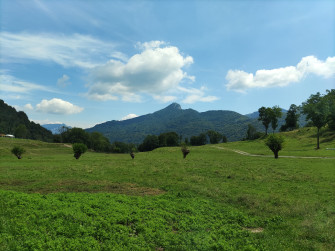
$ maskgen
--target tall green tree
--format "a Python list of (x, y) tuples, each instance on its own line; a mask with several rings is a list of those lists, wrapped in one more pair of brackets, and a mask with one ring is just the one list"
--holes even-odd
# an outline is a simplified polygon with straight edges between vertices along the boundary
[(329, 112), (328, 125), (331, 130), (335, 130), (335, 89), (330, 89), (332, 90), (327, 90), (327, 93), (324, 98), (325, 98), (327, 103), (328, 103), (329, 107)]
[(15, 137), (20, 138), (26, 138), (28, 131), (27, 127), (23, 124), (21, 124), (18, 126), (17, 127), (15, 131)]
[(264, 107), (259, 108), (258, 113), (259, 111), (259, 116), (258, 120), (261, 121), (265, 128), (265, 134), (267, 135), (268, 128), (271, 122), (272, 116), (272, 109), (269, 107), (267, 107), (267, 108), (263, 106)]
[(299, 111), (299, 107), (292, 103), (287, 113), (285, 120), (285, 124), (281, 126), (280, 130), (283, 131), (291, 131), (295, 129), (299, 128), (298, 120), (300, 116)]
[(222, 140), (223, 136), (223, 135), (218, 132), (217, 132), (213, 130), (209, 130), (207, 133), (208, 136), (211, 144), (217, 144)]
[(320, 149), (319, 137), (321, 128), (326, 125), (329, 120), (330, 113), (329, 104), (325, 98), (318, 92), (319, 93), (311, 95), (307, 101), (302, 103), (302, 113), (306, 115), (306, 119), (312, 121), (313, 125), (317, 127), (317, 148), (315, 149)]
[(92, 132), (89, 136), (90, 148), (97, 152), (108, 152), (111, 145), (108, 139), (100, 133), (98, 132)]
[(251, 124), (248, 124), (247, 136), (246, 139), (248, 140), (252, 140), (256, 138), (256, 135), (257, 131), (255, 127)]
[(194, 146), (196, 146), (205, 145), (207, 142), (207, 138), (205, 133), (201, 133), (197, 136), (192, 136), (190, 139), (190, 144)]
[(139, 151), (143, 152), (147, 151), (151, 151), (159, 147), (159, 141), (158, 136), (154, 135), (148, 135), (138, 147)]
[(179, 144), (179, 137), (177, 133), (175, 132), (166, 132), (168, 133), (163, 133), (158, 136), (159, 140), (159, 146), (163, 147), (166, 146), (178, 146)]
[(90, 147), (90, 134), (81, 128), (73, 128), (65, 131), (61, 134), (63, 142), (66, 143), (82, 143)]
[(271, 113), (271, 125), (273, 130), (273, 134), (274, 132), (278, 126), (278, 118), (281, 118), (282, 116), (282, 109), (278, 106), (274, 106), (273, 108), (272, 106)]

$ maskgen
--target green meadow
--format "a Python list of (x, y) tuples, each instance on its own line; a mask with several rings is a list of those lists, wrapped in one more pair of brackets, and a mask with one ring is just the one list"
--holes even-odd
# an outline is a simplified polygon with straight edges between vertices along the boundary
[[(263, 140), (245, 141), (189, 148), (191, 153), (184, 160), (179, 147), (157, 149), (151, 152), (137, 153), (134, 160), (127, 154), (108, 154), (87, 152), (77, 160), (73, 157), (72, 147), (65, 144), (55, 144), (29, 140), (0, 138), (0, 250), (335, 250), (335, 149), (335, 134), (326, 130), (322, 131), (320, 150), (314, 150), (316, 143), (316, 128), (304, 128), (296, 131), (282, 134), (285, 138), (285, 146), (279, 153), (279, 159), (274, 159), (272, 153), (265, 145)], [(18, 145), (27, 150), (19, 161), (11, 152), (12, 147)], [(241, 155), (234, 150), (246, 152), (260, 156)]]

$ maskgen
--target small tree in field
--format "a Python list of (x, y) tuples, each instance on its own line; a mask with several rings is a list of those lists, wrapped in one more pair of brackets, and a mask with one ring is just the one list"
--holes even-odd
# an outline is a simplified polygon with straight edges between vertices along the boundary
[(274, 154), (274, 156), (277, 160), (278, 156), (278, 152), (282, 149), (284, 141), (284, 138), (282, 136), (275, 134), (271, 135), (269, 135), (265, 141), (265, 143), (270, 149)]
[(87, 146), (85, 144), (81, 143), (75, 143), (74, 145), (73, 143), (73, 148), (74, 156), (76, 159), (80, 159), (78, 158), (87, 151)]
[(181, 145), (181, 150), (183, 154), (184, 160), (189, 153), (191, 151), (188, 149), (186, 144), (185, 143)]
[(25, 153), (25, 149), (19, 146), (16, 146), (12, 148), (11, 152), (19, 159), (20, 159), (22, 158), (22, 154)]

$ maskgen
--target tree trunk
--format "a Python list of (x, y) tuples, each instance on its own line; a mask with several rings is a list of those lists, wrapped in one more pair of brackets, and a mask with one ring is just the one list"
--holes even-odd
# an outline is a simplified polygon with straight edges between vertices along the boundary
[(319, 138), (319, 136), (320, 128), (317, 128), (317, 150), (320, 149)]
[(275, 151), (274, 154), (276, 160), (278, 157), (278, 152), (280, 151)]

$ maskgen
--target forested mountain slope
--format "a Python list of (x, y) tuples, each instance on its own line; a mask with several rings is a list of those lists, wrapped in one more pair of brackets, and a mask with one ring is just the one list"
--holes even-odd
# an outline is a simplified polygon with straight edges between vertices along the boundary
[(30, 121), (25, 113), (21, 111), (17, 112), (16, 109), (8, 105), (2, 100), (0, 98), (0, 134), (11, 134), (15, 135), (18, 131), (17, 130), (20, 125), (21, 129), (20, 134), (25, 136), (23, 137), (25, 138), (33, 139), (51, 142), (53, 140), (53, 136), (50, 131), (35, 123)]
[(103, 133), (112, 142), (117, 141), (137, 143), (141, 143), (146, 136), (150, 134), (158, 135), (161, 133), (173, 131), (180, 135), (184, 138), (193, 136), (209, 130), (213, 130), (225, 134), (229, 141), (241, 140), (246, 134), (248, 124), (251, 124), (256, 127), (258, 131), (263, 131), (262, 124), (255, 119), (248, 118), (248, 117), (232, 111), (216, 111), (198, 112), (192, 109), (187, 109), (183, 110), (179, 104), (173, 103), (167, 107), (156, 112), (131, 119), (123, 121), (111, 121), (96, 125), (92, 128), (87, 129), (88, 132), (93, 132), (95, 131)]

